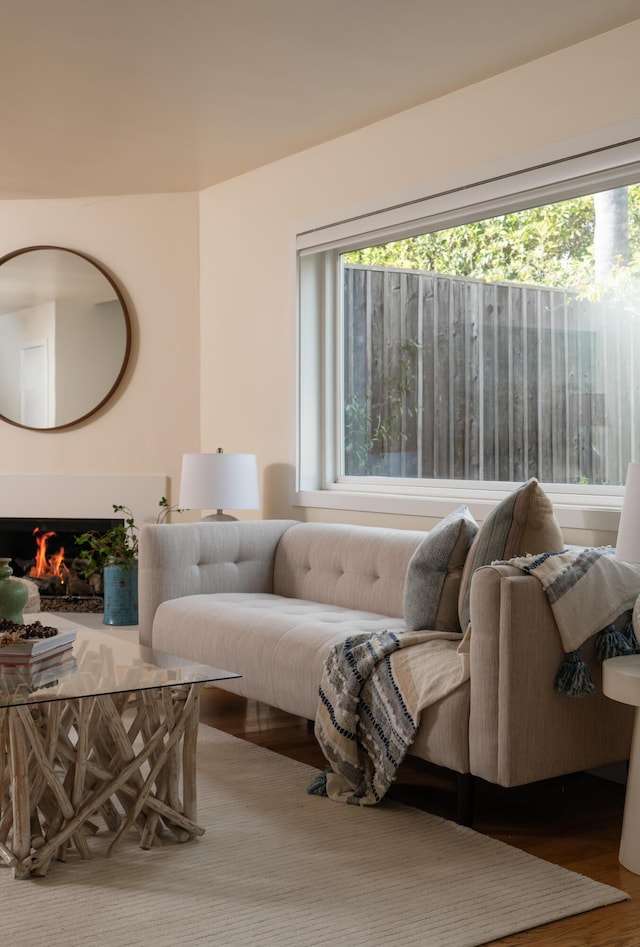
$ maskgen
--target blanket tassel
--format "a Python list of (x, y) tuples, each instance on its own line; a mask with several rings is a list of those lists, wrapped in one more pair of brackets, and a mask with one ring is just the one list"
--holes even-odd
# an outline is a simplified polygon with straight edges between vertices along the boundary
[(599, 632), (595, 640), (595, 649), (596, 657), (600, 662), (613, 657), (632, 654), (636, 653), (637, 644), (632, 626), (625, 628), (625, 632), (617, 629), (611, 624)]
[(595, 687), (589, 667), (577, 651), (568, 653), (556, 676), (555, 683), (555, 688), (558, 693), (576, 697), (589, 695), (594, 692)]
[(326, 785), (328, 773), (332, 772), (331, 768), (327, 767), (324, 771), (318, 774), (309, 785), (307, 788), (307, 794), (314, 794), (322, 796), (328, 796)]
[(640, 644), (637, 639), (633, 625), (632, 617), (630, 618), (625, 627), (623, 632), (629, 642), (632, 649), (631, 653), (640, 653)]

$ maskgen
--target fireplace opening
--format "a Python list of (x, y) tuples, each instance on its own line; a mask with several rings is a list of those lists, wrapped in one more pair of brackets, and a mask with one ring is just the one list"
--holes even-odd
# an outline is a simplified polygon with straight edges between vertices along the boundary
[(0, 555), (10, 557), (13, 574), (17, 577), (27, 578), (38, 587), (42, 610), (102, 610), (102, 577), (84, 577), (82, 554), (74, 538), (90, 530), (102, 533), (121, 522), (119, 518), (46, 518), (0, 518)]

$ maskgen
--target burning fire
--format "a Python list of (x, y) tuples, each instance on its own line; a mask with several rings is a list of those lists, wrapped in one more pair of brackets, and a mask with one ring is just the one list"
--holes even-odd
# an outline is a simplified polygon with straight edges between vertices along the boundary
[(62, 546), (58, 552), (47, 558), (47, 545), (50, 538), (57, 534), (52, 531), (41, 534), (37, 526), (32, 532), (36, 539), (37, 550), (35, 560), (35, 564), (31, 569), (29, 573), (31, 577), (41, 578), (55, 576), (64, 584), (68, 575), (68, 571), (64, 563), (64, 558), (65, 552)]

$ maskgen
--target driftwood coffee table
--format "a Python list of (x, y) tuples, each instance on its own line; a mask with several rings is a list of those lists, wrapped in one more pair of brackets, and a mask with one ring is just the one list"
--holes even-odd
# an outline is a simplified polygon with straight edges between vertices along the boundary
[[(205, 833), (196, 821), (196, 750), (200, 691), (205, 682), (234, 678), (240, 675), (194, 663), (76, 625), (78, 632), (73, 648), (60, 663), (31, 672), (0, 667), (0, 861), (10, 868), (15, 879), (46, 875), (52, 860), (65, 860), (72, 851), (82, 858), (91, 858), (91, 837), (107, 831), (112, 835), (109, 855), (130, 830), (137, 831), (142, 849), (159, 843), (168, 832), (181, 843)], [(43, 614), (24, 618), (68, 629), (75, 624)]]

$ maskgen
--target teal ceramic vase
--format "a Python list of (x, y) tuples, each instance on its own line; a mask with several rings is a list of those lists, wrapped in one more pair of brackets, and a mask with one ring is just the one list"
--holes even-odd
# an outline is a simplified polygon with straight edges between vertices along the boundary
[(104, 590), (104, 613), (103, 624), (112, 625), (134, 625), (138, 623), (138, 567), (136, 563), (126, 568), (121, 565), (110, 565), (105, 567), (103, 572)]
[(4, 618), (19, 624), (23, 624), (23, 610), (28, 598), (29, 592), (27, 585), (13, 577), (13, 571), (10, 565), (11, 559), (0, 557), (0, 618)]

